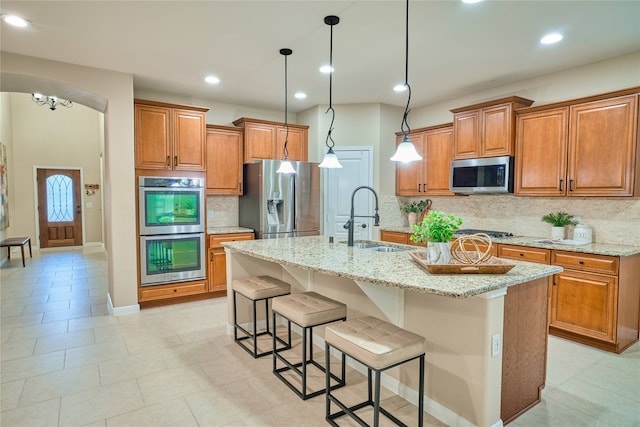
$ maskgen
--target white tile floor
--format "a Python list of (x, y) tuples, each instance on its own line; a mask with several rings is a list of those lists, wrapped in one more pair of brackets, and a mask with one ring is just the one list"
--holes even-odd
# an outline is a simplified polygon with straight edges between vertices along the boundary
[[(271, 358), (253, 359), (226, 335), (226, 300), (222, 298), (144, 310), (140, 313), (117, 317), (108, 316), (106, 306), (106, 261), (102, 251), (67, 250), (41, 253), (36, 250), (23, 269), (19, 257), (0, 268), (1, 332), (1, 403), (0, 426), (91, 426), (324, 426), (324, 399), (320, 397), (303, 402), (271, 374)], [(541, 403), (511, 424), (515, 426), (640, 426), (640, 344), (636, 344), (621, 355), (614, 355), (550, 336), (547, 386)], [(406, 422), (415, 424), (415, 407), (387, 392), (384, 403)], [(351, 371), (349, 377), (354, 389), (364, 385), (361, 375)], [(443, 425), (427, 414), (425, 425)], [(343, 391), (352, 398), (353, 389)], [(355, 425), (345, 420), (340, 425)]]

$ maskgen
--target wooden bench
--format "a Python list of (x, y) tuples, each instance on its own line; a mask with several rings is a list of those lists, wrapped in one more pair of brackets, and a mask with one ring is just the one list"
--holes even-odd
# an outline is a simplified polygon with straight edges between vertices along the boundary
[(32, 259), (32, 251), (31, 246), (30, 237), (16, 237), (10, 238), (4, 240), (0, 243), (0, 247), (8, 247), (8, 259), (11, 260), (11, 247), (19, 246), (21, 247), (21, 251), (23, 267), (24, 269), (25, 265), (25, 259), (24, 248), (25, 244), (29, 244), (29, 254)]

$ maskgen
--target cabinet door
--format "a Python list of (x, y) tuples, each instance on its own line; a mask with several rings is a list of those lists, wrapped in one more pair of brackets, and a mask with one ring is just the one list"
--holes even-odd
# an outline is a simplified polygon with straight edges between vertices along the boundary
[[(419, 196), (425, 194), (426, 186), (426, 181), (424, 177), (425, 153), (422, 132), (415, 134), (411, 134), (410, 137), (417, 151), (423, 158), (421, 161), (417, 161), (406, 163), (396, 162), (396, 195), (401, 196)], [(396, 137), (396, 145), (399, 145), (403, 138), (403, 136)]]
[[(289, 127), (287, 148), (289, 161), (307, 161), (308, 155), (307, 130), (303, 129)], [(277, 142), (276, 146), (275, 159), (284, 159), (284, 143), (286, 139), (287, 132), (285, 127), (278, 126), (277, 133)]]
[(244, 162), (247, 163), (262, 159), (273, 159), (275, 153), (276, 131), (276, 126), (267, 124), (257, 123), (246, 123), (244, 133)]
[(174, 139), (173, 144), (174, 148), (173, 155), (173, 168), (176, 170), (205, 171), (205, 151), (206, 117), (205, 113), (178, 109), (173, 109), (173, 116)]
[(227, 286), (226, 273), (226, 257), (224, 249), (209, 249), (209, 292), (222, 291), (226, 291)]
[(243, 163), (242, 136), (242, 132), (223, 129), (207, 129), (206, 144), (206, 154), (207, 158), (206, 169), (206, 182), (207, 194), (216, 195), (242, 195)]
[(479, 150), (480, 146), (480, 110), (473, 110), (471, 111), (456, 113), (454, 116), (453, 129), (454, 127), (454, 159), (476, 158), (480, 156)]
[(513, 146), (512, 113), (512, 109), (511, 104), (504, 104), (482, 109), (482, 133), (480, 153), (481, 157), (490, 157), (512, 155), (514, 151)]
[(155, 169), (171, 170), (172, 166), (172, 154), (171, 142), (170, 109), (159, 107), (143, 105), (134, 105), (135, 122), (135, 164), (136, 168)]
[(516, 122), (516, 137), (515, 180), (514, 191), (516, 195), (528, 195), (563, 196), (566, 192), (567, 144), (568, 108), (565, 107), (517, 115)]
[(552, 289), (551, 306), (551, 318), (550, 327), (559, 329), (610, 342), (615, 342), (615, 314), (617, 310), (617, 278), (609, 276), (580, 272), (572, 270), (566, 270), (555, 275)]
[(425, 194), (429, 195), (453, 195), (450, 191), (450, 185), (451, 163), (453, 155), (453, 129), (450, 127), (426, 132), (424, 136), (424, 141), (425, 153), (423, 156), (423, 164), (426, 186)]
[(568, 194), (578, 196), (633, 196), (633, 191), (638, 113), (637, 106), (637, 96), (633, 95), (571, 106), (570, 113), (568, 170), (569, 185)]

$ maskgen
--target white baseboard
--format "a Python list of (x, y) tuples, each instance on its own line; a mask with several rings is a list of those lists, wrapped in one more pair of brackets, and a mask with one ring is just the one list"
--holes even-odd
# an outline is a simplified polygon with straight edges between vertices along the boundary
[(138, 304), (120, 307), (114, 307), (109, 293), (107, 293), (107, 297), (108, 301), (107, 300), (108, 310), (109, 314), (113, 316), (117, 316), (137, 313), (140, 312), (140, 305)]

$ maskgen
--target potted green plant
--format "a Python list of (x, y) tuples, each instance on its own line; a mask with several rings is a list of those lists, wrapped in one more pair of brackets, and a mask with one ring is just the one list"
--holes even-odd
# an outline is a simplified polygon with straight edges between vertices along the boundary
[(410, 227), (417, 223), (418, 215), (427, 209), (431, 206), (431, 199), (424, 199), (426, 200), (415, 201), (401, 205), (400, 210), (408, 215), (408, 220)]
[(542, 217), (542, 221), (548, 223), (552, 225), (552, 231), (551, 235), (552, 239), (563, 239), (565, 236), (565, 230), (566, 226), (571, 225), (577, 225), (579, 222), (574, 216), (563, 211), (558, 211), (560, 212), (546, 214)]
[(446, 214), (441, 211), (431, 211), (423, 218), (422, 222), (418, 223), (413, 226), (414, 233), (410, 237), (411, 242), (427, 244), (427, 259), (429, 263), (447, 264), (451, 262), (451, 256), (450, 252), (451, 246), (451, 241), (455, 233), (463, 223), (462, 219), (451, 214)]

